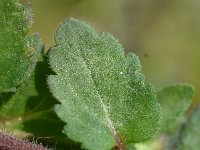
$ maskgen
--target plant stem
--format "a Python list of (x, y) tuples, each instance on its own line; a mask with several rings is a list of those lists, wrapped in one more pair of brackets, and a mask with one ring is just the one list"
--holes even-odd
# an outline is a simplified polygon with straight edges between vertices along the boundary
[(25, 140), (18, 139), (14, 137), (4, 134), (6, 133), (0, 132), (0, 149), (3, 150), (51, 150), (49, 149), (44, 147), (40, 144), (32, 143)]
[(121, 139), (120, 139), (118, 135), (116, 139), (116, 144), (117, 144), (114, 149), (115, 150), (125, 150), (125, 146)]

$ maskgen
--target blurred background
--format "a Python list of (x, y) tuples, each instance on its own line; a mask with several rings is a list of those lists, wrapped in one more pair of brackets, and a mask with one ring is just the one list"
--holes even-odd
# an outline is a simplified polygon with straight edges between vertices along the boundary
[(65, 19), (69, 17), (73, 17), (87, 22), (94, 26), (98, 32), (104, 31), (112, 33), (123, 45), (126, 51), (131, 51), (137, 54), (141, 61), (146, 79), (146, 83), (152, 83), (158, 91), (162, 88), (171, 84), (183, 82), (193, 84), (196, 88), (196, 103), (200, 98), (200, 81), (199, 77), (200, 73), (200, 0), (29, 0), (32, 6), (34, 17), (34, 22), (32, 32), (39, 32), (45, 44), (46, 51), (50, 47), (54, 46), (53, 36), (60, 23)]

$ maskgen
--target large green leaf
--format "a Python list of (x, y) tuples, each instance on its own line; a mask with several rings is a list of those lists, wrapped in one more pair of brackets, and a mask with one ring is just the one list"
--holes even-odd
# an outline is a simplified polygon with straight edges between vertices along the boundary
[(126, 144), (133, 142), (139, 142), (147, 140), (157, 131), (157, 124), (159, 117), (159, 107), (156, 98), (155, 90), (152, 86), (144, 84), (144, 78), (141, 72), (141, 67), (137, 56), (132, 53), (130, 53), (125, 56), (123, 48), (111, 34), (107, 33), (101, 33), (97, 35), (94, 29), (89, 25), (83, 22), (73, 19), (68, 19), (61, 24), (55, 36), (56, 46), (49, 51), (49, 62), (56, 75), (49, 76), (48, 81), (50, 89), (53, 94), (61, 103), (54, 108), (58, 116), (67, 124), (64, 128), (64, 133), (77, 142), (82, 142), (82, 147), (87, 149), (98, 150), (109, 150), (115, 146), (121, 148)]
[(161, 118), (159, 122), (159, 124), (162, 132), (163, 131), (172, 131), (177, 128), (175, 127), (180, 127), (181, 122), (184, 120), (184, 113), (188, 110), (191, 105), (194, 95), (194, 90), (192, 86), (183, 84), (180, 84), (171, 86), (165, 88), (159, 92), (158, 93), (158, 100), (161, 106)]
[(180, 141), (179, 145), (178, 143), (176, 149), (181, 150), (199, 150), (200, 146), (200, 129), (199, 131), (200, 123), (200, 106), (198, 106), (194, 111), (190, 117), (188, 123), (186, 123), (184, 128), (183, 129), (180, 138), (179, 136), (180, 140)]
[(23, 6), (17, 2), (19, 1), (17, 0), (0, 0), (0, 92), (4, 91), (17, 86), (30, 76), (31, 73), (34, 68), (36, 60), (35, 54), (36, 50), (30, 46), (30, 42), (26, 35), (32, 23), (30, 10), (27, 6)]

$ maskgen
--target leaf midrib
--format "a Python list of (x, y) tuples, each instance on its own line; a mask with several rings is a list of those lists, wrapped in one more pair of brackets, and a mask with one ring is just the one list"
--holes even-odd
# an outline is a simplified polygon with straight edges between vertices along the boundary
[(118, 136), (117, 133), (117, 132), (113, 124), (111, 119), (110, 118), (106, 105), (105, 105), (101, 96), (99, 93), (97, 86), (95, 83), (94, 78), (93, 80), (92, 72), (89, 68), (89, 66), (87, 62), (85, 57), (83, 56), (82, 52), (83, 51), (79, 49), (81, 57), (83, 61), (84, 62), (87, 69), (88, 71), (89, 69), (89, 75), (92, 81), (94, 86), (99, 98), (101, 106), (102, 106), (104, 114), (105, 114), (105, 118), (109, 129), (111, 130), (113, 138), (114, 138), (116, 144), (119, 145), (118, 141), (119, 142), (120, 141)]

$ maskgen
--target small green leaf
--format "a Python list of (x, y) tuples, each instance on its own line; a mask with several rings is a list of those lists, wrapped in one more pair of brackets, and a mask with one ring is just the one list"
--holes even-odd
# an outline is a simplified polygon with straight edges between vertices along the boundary
[(82, 143), (82, 147), (86, 149), (97, 150), (109, 150), (115, 146), (122, 149), (123, 145), (147, 140), (153, 136), (157, 130), (157, 124), (159, 117), (159, 107), (156, 98), (155, 90), (152, 86), (144, 84), (144, 78), (141, 72), (141, 67), (137, 56), (132, 53), (125, 55), (123, 48), (111, 34), (107, 33), (101, 33), (97, 35), (94, 29), (89, 25), (83, 22), (73, 19), (68, 19), (61, 24), (55, 36), (56, 46), (49, 51), (49, 62), (56, 75), (49, 76), (48, 83), (52, 93), (61, 103), (54, 108), (57, 114), (63, 121), (67, 123), (63, 132), (75, 141)]
[(194, 94), (194, 90), (192, 86), (188, 85), (180, 84), (178, 85), (176, 85), (168, 87), (158, 92), (158, 100), (161, 106), (161, 114), (160, 125), (161, 131), (168, 131), (173, 130), (176, 126), (180, 126), (180, 125), (184, 118), (184, 114), (188, 109), (190, 106), (192, 102)]
[(200, 132), (199, 128), (200, 126), (200, 106), (198, 106), (194, 111), (190, 117), (188, 122), (185, 126), (181, 134), (180, 141), (180, 142), (176, 149), (179, 150), (199, 150), (200, 146)]
[(136, 150), (135, 145), (133, 144), (129, 144), (126, 146), (126, 150)]
[(37, 53), (35, 49), (29, 45), (30, 42), (26, 35), (32, 23), (31, 15), (30, 14), (30, 10), (26, 7), (18, 3), (18, 0), (0, 0), (0, 92), (2, 92), (17, 86), (30, 76), (31, 73), (34, 68), (36, 62), (36, 58), (34, 54)]
[(136, 150), (170, 150), (172, 149), (166, 148), (167, 143), (168, 145), (169, 138), (165, 135), (160, 135), (158, 136), (157, 136), (145, 142), (141, 143), (136, 143), (135, 146)]

